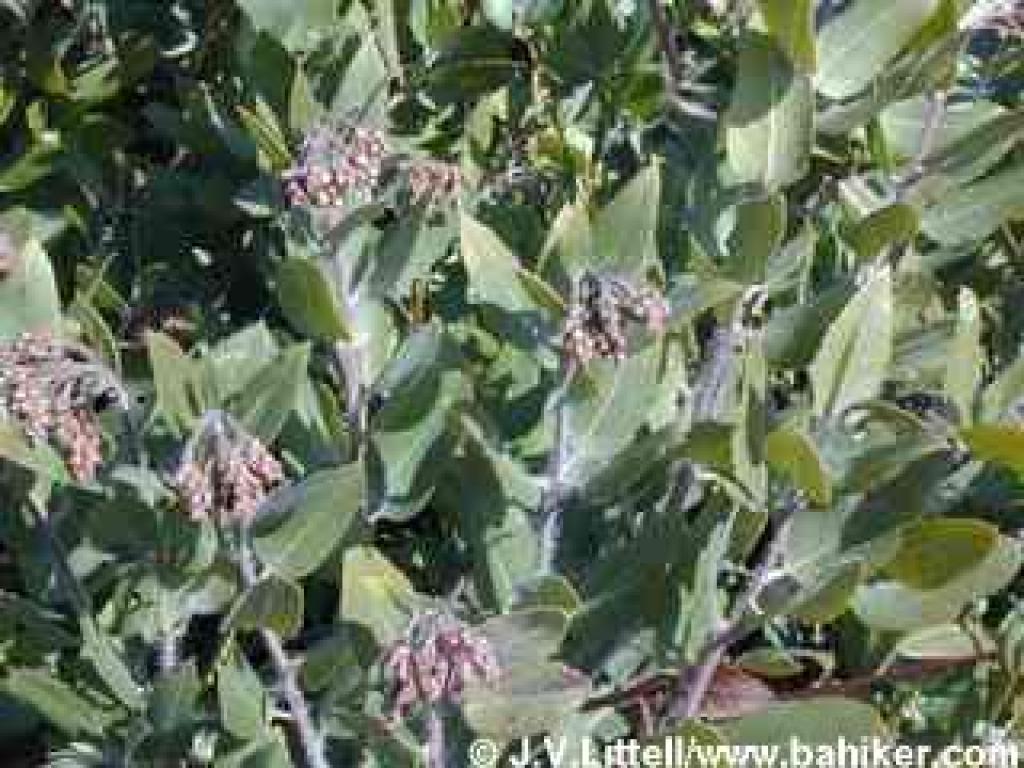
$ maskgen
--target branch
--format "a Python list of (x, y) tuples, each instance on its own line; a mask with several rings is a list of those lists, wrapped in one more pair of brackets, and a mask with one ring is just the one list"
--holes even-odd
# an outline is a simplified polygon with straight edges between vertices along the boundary
[(896, 202), (902, 201), (906, 198), (911, 188), (921, 179), (925, 172), (925, 163), (931, 155), (940, 129), (945, 119), (947, 108), (947, 92), (939, 90), (930, 94), (926, 113), (917, 151), (910, 162), (907, 170), (897, 182), (896, 187)]
[(426, 747), (427, 751), (427, 768), (447, 768), (447, 751), (443, 716), (438, 707), (433, 707), (428, 715), (427, 726), (428, 738)]
[[(314, 724), (309, 707), (300, 687), (293, 662), (289, 659), (279, 636), (272, 630), (262, 627), (259, 632), (272, 663), (278, 683), (285, 697), (305, 759), (306, 768), (331, 768), (324, 751), (323, 741)], [(254, 561), (248, 545), (248, 530), (244, 525), (240, 532), (240, 565), (243, 587), (249, 589), (258, 582)]]
[(668, 106), (683, 115), (701, 120), (716, 121), (718, 116), (714, 110), (699, 104), (684, 99), (680, 94), (684, 91), (699, 92), (704, 89), (684, 82), (684, 70), (683, 59), (676, 40), (675, 33), (660, 0), (648, 0), (651, 19), (654, 27), (663, 64), (663, 77), (665, 88), (665, 96)]
[[(870, 697), (875, 686), (882, 684), (910, 683), (919, 682), (982, 663), (998, 661), (998, 653), (985, 653), (965, 658), (933, 658), (904, 663), (883, 671), (877, 670), (871, 673), (839, 680), (833, 680), (779, 693), (778, 700), (796, 700), (826, 696)], [(665, 672), (659, 672), (632, 683), (622, 689), (588, 699), (580, 708), (585, 712), (593, 712), (607, 707), (638, 706), (640, 702), (663, 695), (670, 689), (677, 678)]]
[(167, 675), (177, 669), (178, 665), (178, 647), (177, 636), (173, 628), (162, 628), (158, 643), (158, 657), (157, 661), (159, 670), (162, 675)]
[(368, 430), (367, 393), (364, 385), (365, 351), (363, 340), (355, 340), (350, 342), (338, 342), (335, 346), (334, 351), (336, 364), (344, 381), (346, 406), (346, 418), (352, 441), (350, 458), (355, 461), (360, 459)]
[(668, 711), (670, 718), (691, 719), (699, 714), (715, 674), (729, 648), (750, 635), (758, 626), (749, 619), (758, 614), (756, 603), (757, 597), (769, 580), (772, 568), (781, 555), (785, 542), (789, 519), (795, 507), (795, 503), (787, 503), (763, 558), (751, 576), (747, 588), (737, 599), (732, 614), (712, 636), (698, 655), (700, 661), (695, 665), (683, 669), (679, 675), (674, 695)]
[(683, 70), (681, 54), (677, 45), (674, 33), (660, 0), (648, 0), (652, 22), (654, 26), (663, 60), (663, 67), (666, 89), (671, 94), (675, 96), (679, 93)]
[(546, 472), (547, 482), (541, 501), (542, 530), (540, 536), (540, 576), (546, 576), (554, 573), (556, 564), (558, 544), (561, 537), (563, 504), (561, 482), (564, 459), (564, 397), (576, 371), (576, 364), (570, 361), (565, 369), (563, 381), (556, 395), (555, 420), (553, 443)]
[(964, 667), (972, 667), (985, 662), (998, 661), (998, 653), (984, 653), (978, 655), (960, 658), (930, 658), (901, 664), (895, 667), (865, 675), (832, 681), (788, 693), (784, 698), (799, 699), (823, 696), (871, 696), (873, 687), (879, 684), (914, 683), (922, 681), (931, 677), (940, 676)]

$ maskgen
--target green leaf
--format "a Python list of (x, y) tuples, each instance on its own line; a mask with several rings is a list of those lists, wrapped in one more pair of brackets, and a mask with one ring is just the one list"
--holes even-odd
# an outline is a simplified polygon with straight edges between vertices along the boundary
[(974, 567), (962, 572), (939, 588), (924, 590), (911, 587), (896, 581), (883, 581), (859, 587), (854, 597), (853, 608), (859, 619), (868, 626), (879, 630), (892, 631), (911, 630), (955, 620), (969, 602), (988, 596), (1005, 588), (1019, 571), (1021, 563), (1021, 546), (1019, 542), (1004, 537), (981, 562)]
[(361, 281), (358, 293), (365, 295), (377, 295), (403, 299), (411, 294), (415, 281), (428, 281), (432, 269), (448, 254), (456, 233), (449, 216), (439, 221), (429, 211), (417, 209), (402, 216), (400, 220), (386, 229), (378, 247), (367, 256), (366, 274)]
[(263, 564), (281, 577), (295, 580), (303, 578), (317, 569), (337, 547), (357, 516), (364, 499), (364, 471), (361, 464), (355, 463), (340, 468), (315, 472), (299, 484), (282, 492), (272, 502), (276, 511), (271, 520), (258, 523), (253, 529), (253, 549)]
[(313, 338), (326, 341), (351, 340), (352, 336), (332, 287), (319, 265), (311, 259), (293, 258), (281, 263), (276, 272), (277, 294), (278, 300), (287, 319), (300, 332)]
[(141, 711), (144, 704), (142, 688), (133, 677), (122, 658), (112, 644), (112, 639), (100, 629), (92, 618), (84, 617), (80, 622), (83, 639), (81, 657), (91, 662), (98, 675), (115, 695), (122, 704), (134, 711)]
[(411, 335), (389, 369), (385, 370), (375, 388), (385, 401), (371, 426), (371, 450), (368, 461), (370, 484), (370, 519), (407, 520), (416, 515), (429, 500), (450, 453), (454, 436), (449, 421), (454, 409), (469, 397), (469, 382), (458, 367), (458, 351), (446, 336), (428, 328)]
[(686, 615), (682, 648), (687, 663), (696, 663), (714, 632), (714, 628), (723, 620), (723, 602), (718, 584), (726, 563), (732, 532), (731, 523), (720, 523), (709, 533), (706, 543), (696, 561), (692, 583), (686, 599)]
[(242, 740), (256, 739), (267, 732), (267, 707), (266, 694), (259, 678), (240, 653), (234, 653), (217, 668), (217, 691), (219, 712), (225, 728), (234, 736)]
[(594, 233), (589, 209), (582, 204), (572, 203), (564, 206), (556, 216), (540, 254), (537, 266), (538, 272), (557, 286), (562, 295), (570, 296), (575, 283), (592, 262), (594, 250)]
[(31, 147), (17, 158), (14, 162), (0, 170), (0, 193), (15, 193), (30, 188), (38, 182), (52, 175), (59, 169), (60, 147), (54, 144), (38, 144)]
[(919, 216), (915, 208), (905, 203), (895, 203), (873, 212), (859, 221), (852, 227), (849, 237), (860, 261), (867, 262), (872, 261), (888, 247), (912, 240), (917, 233), (920, 225)]
[(499, 682), (494, 687), (477, 681), (470, 682), (465, 689), (462, 710), (467, 722), (476, 733), (505, 743), (509, 741), (543, 732), (557, 731), (560, 723), (569, 717), (587, 698), (591, 689), (590, 681), (580, 674), (556, 662), (532, 663), (503, 668)]
[(501, 667), (508, 667), (542, 662), (555, 656), (562, 644), (569, 626), (569, 616), (558, 608), (545, 607), (526, 610), (517, 610), (489, 619), (476, 629), (488, 639)]
[(289, 0), (238, 0), (238, 4), (248, 17), (257, 30), (264, 31), (273, 37), (286, 49), (291, 52), (310, 50), (322, 39), (326, 38), (337, 20), (336, 3), (331, 0), (297, 0), (293, 3)]
[(981, 416), (985, 421), (996, 422), (1004, 420), (1011, 412), (1015, 404), (1024, 394), (1024, 357), (1019, 357), (1011, 363), (985, 388), (981, 398)]
[(29, 441), (15, 425), (0, 421), (0, 457), (16, 465), (62, 484), (72, 483), (72, 479), (59, 455), (46, 443)]
[(310, 131), (320, 121), (324, 118), (323, 109), (317, 101), (309, 79), (300, 61), (296, 67), (290, 90), (288, 124), (292, 135), (303, 135)]
[(278, 731), (259, 739), (250, 741), (240, 748), (217, 758), (214, 768), (294, 768), (284, 733)]
[[(898, 158), (908, 160), (914, 157), (920, 149), (921, 139), (930, 109), (930, 101), (923, 95), (889, 105), (879, 116), (887, 150)], [(935, 152), (941, 151), (958, 140), (965, 138), (992, 119), (1004, 113), (1005, 109), (994, 102), (972, 99), (946, 105), (945, 113), (936, 133), (933, 146)]]
[(8, 668), (0, 682), (0, 691), (29, 706), (69, 736), (86, 735), (101, 738), (111, 718), (108, 713), (69, 687), (48, 670), (33, 668)]
[(269, 629), (284, 638), (294, 637), (302, 627), (304, 604), (302, 589), (294, 583), (272, 574), (265, 577), (244, 592), (226, 619), (226, 626), (246, 630)]
[(882, 568), (883, 574), (910, 587), (923, 590), (940, 588), (981, 563), (999, 542), (999, 529), (983, 521), (967, 519), (938, 518), (916, 522), (900, 531), (900, 548), (895, 557)]
[(789, 60), (769, 41), (752, 33), (745, 34), (740, 50), (737, 80), (726, 116), (726, 145), (729, 164), (738, 182), (758, 183), (765, 189), (773, 191), (798, 181), (809, 171), (813, 128), (813, 95), (809, 76), (795, 71)]
[(25, 332), (47, 330), (58, 333), (61, 325), (61, 307), (53, 272), (49, 260), (40, 243), (34, 239), (30, 238), (16, 245), (16, 252), (13, 257), (14, 267), (6, 276), (0, 270), (0, 341), (12, 339)]
[(952, 185), (969, 183), (981, 177), (997, 165), (1008, 152), (1024, 138), (1024, 109), (1018, 109), (1011, 112), (999, 112), (969, 132), (962, 135), (944, 147), (930, 154), (924, 161), (923, 178), (911, 193), (914, 198), (922, 195), (933, 198), (940, 198)]
[(465, 460), (458, 465), (449, 481), (439, 483), (433, 502), (433, 506), (459, 516), (461, 529), (469, 550), (477, 589), (488, 605), (498, 611), (507, 610), (520, 594), (520, 588), (536, 573), (538, 552), (537, 538), (529, 516), (540, 504), (540, 487), (519, 463), (491, 448), (475, 426), (467, 429)]
[(982, 631), (975, 632), (970, 631), (960, 624), (949, 623), (921, 629), (913, 632), (901, 639), (890, 655), (909, 659), (975, 659), (980, 654), (992, 653), (996, 650), (995, 644), (989, 636)]
[(460, 220), (460, 235), (463, 259), (469, 276), (470, 300), (475, 303), (491, 305), (513, 315), (523, 314), (529, 316), (522, 321), (523, 333), (536, 343), (541, 340), (547, 313), (560, 304), (557, 294), (537, 276), (528, 272), (494, 233), (464, 212)]
[(814, 442), (804, 433), (793, 429), (779, 428), (770, 433), (766, 442), (766, 458), (769, 465), (776, 471), (789, 477), (791, 482), (806, 493), (813, 503), (820, 506), (825, 506), (831, 503), (832, 493), (832, 480)]
[(598, 211), (593, 223), (593, 261), (591, 267), (600, 272), (610, 271), (630, 275), (638, 275), (648, 268), (658, 263), (658, 224), (661, 201), (661, 165), (653, 162), (631, 179), (607, 206)]
[(837, 416), (853, 405), (872, 399), (878, 395), (892, 356), (893, 342), (893, 305), (892, 272), (889, 267), (873, 267), (861, 287), (828, 331), (811, 366), (810, 373), (814, 396), (814, 411), (820, 418), (828, 415)]
[(391, 74), (377, 42), (369, 34), (352, 59), (339, 88), (332, 100), (332, 110), (356, 111), (367, 121), (382, 121), (386, 119), (389, 78)]
[(379, 647), (390, 648), (403, 634), (410, 620), (426, 603), (425, 598), (417, 595), (407, 577), (376, 550), (368, 547), (355, 547), (346, 551), (342, 566), (340, 616), (343, 621), (357, 623), (371, 632)]
[(483, 0), (482, 6), (485, 17), (493, 24), (503, 30), (511, 31), (522, 25), (527, 27), (552, 21), (559, 14), (565, 0)]
[(999, 172), (983, 180), (945, 194), (933, 204), (926, 208), (922, 216), (922, 229), (932, 239), (944, 245), (952, 246), (969, 244), (985, 238), (1009, 220), (1024, 218), (1024, 165)]
[(810, 624), (820, 625), (834, 622), (847, 612), (856, 589), (864, 581), (865, 569), (860, 561), (852, 561), (810, 570), (814, 573), (815, 578), (808, 578), (806, 572), (801, 574), (803, 586), (791, 603), (788, 611), (795, 619)]
[(975, 406), (984, 380), (986, 352), (982, 342), (983, 325), (981, 309), (974, 293), (968, 286), (961, 286), (959, 293), (956, 331), (947, 351), (948, 363), (946, 368), (943, 390), (956, 406), (961, 425), (968, 426), (973, 422)]
[(287, 140), (271, 108), (261, 99), (248, 106), (240, 106), (236, 108), (240, 122), (258, 148), (261, 168), (271, 173), (277, 174), (286, 169), (293, 163)]
[(288, 418), (296, 409), (304, 389), (308, 382), (308, 368), (311, 348), (308, 343), (294, 345), (282, 351), (275, 360), (267, 365), (251, 379), (233, 401), (231, 410), (243, 426), (252, 434), (269, 443), (276, 439)]
[(813, 73), (817, 65), (816, 43), (814, 29), (814, 17), (815, 3), (811, 0), (758, 0), (758, 7), (760, 14), (760, 25), (775, 41), (797, 71), (807, 74)]
[(583, 606), (580, 596), (571, 584), (563, 577), (555, 575), (550, 575), (525, 581), (517, 591), (516, 600), (514, 607), (514, 611), (527, 611), (537, 609), (554, 609), (563, 612), (570, 617)]
[(769, 317), (764, 340), (765, 355), (769, 363), (776, 367), (794, 369), (808, 367), (819, 352), (822, 340), (855, 292), (852, 281), (841, 281), (836, 285), (807, 302), (780, 309)]
[(218, 401), (223, 401), (240, 393), (259, 371), (271, 363), (279, 353), (278, 345), (270, 331), (262, 321), (245, 328), (218, 342), (203, 358), (211, 381), (210, 388)]
[(975, 458), (996, 463), (1007, 467), (1024, 476), (1024, 430), (1016, 426), (1004, 425), (983, 425), (964, 430), (960, 435)]
[(348, 689), (361, 684), (364, 677), (363, 663), (366, 659), (361, 659), (363, 649), (348, 627), (338, 626), (305, 650), (301, 671), (300, 680), (303, 689), (318, 692), (331, 688), (336, 691), (340, 688)]
[(196, 671), (195, 662), (191, 660), (160, 676), (154, 684), (149, 704), (148, 719), (156, 731), (167, 733), (192, 724), (198, 717), (197, 705), (202, 686)]
[(818, 35), (818, 69), (816, 85), (823, 94), (834, 100), (846, 99), (860, 92), (882, 73), (891, 60), (909, 43), (938, 7), (938, 0), (854, 0), (848, 8), (827, 22)]
[(559, 475), (562, 488), (583, 489), (607, 463), (629, 447), (639, 432), (646, 430), (655, 431), (673, 422), (678, 416), (677, 398), (685, 373), (681, 356), (675, 347), (651, 344), (623, 362), (600, 361), (591, 364), (570, 383), (564, 406), (564, 451)]
[(174, 340), (164, 334), (150, 331), (144, 336), (156, 393), (154, 416), (160, 414), (178, 437), (188, 432), (198, 415), (205, 410), (204, 394), (199, 385), (199, 366), (194, 360), (186, 356)]
[(728, 743), (742, 745), (764, 745), (779, 744), (787, 746), (794, 742), (808, 748), (820, 746), (834, 750), (837, 742), (842, 738), (848, 743), (859, 743), (875, 738), (884, 740), (887, 736), (887, 730), (881, 717), (875, 709), (866, 703), (842, 698), (822, 697), (772, 705), (760, 712), (721, 724), (719, 728)]
[(774, 647), (764, 647), (745, 652), (736, 659), (736, 666), (745, 671), (757, 677), (773, 679), (783, 679), (798, 675), (803, 671), (804, 667), (794, 655), (783, 649)]
[[(735, 224), (729, 239), (729, 259), (727, 266), (729, 276), (742, 283), (762, 283), (769, 277), (767, 268), (773, 256), (777, 254), (786, 230), (786, 217), (785, 198), (781, 195), (745, 202), (735, 208)], [(704, 283), (712, 282), (713, 278), (700, 281)]]

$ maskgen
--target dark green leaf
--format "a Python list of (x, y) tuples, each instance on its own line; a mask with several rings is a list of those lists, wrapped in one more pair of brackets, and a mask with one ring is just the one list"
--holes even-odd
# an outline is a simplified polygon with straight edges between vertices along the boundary
[(316, 472), (299, 484), (280, 493), (273, 502), (274, 512), (272, 519), (257, 526), (253, 533), (253, 548), (263, 564), (282, 578), (299, 579), (315, 571), (335, 550), (359, 513), (364, 499), (364, 471), (361, 464), (350, 464), (340, 468)]

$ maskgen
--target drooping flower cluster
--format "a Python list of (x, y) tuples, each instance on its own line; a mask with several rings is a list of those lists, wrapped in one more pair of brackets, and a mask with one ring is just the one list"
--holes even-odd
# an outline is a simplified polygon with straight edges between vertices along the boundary
[(310, 205), (322, 208), (336, 207), (370, 200), (380, 183), (388, 153), (383, 136), (379, 131), (356, 126), (339, 129), (319, 128), (306, 137), (295, 165), (283, 174), (286, 197), (291, 205)]
[(191, 519), (196, 520), (212, 519), (222, 523), (251, 521), (266, 498), (285, 479), (281, 465), (258, 439), (250, 435), (223, 413), (211, 412), (204, 419), (199, 431), (187, 445), (180, 465), (172, 480)]
[(630, 324), (644, 324), (652, 333), (664, 330), (668, 317), (668, 306), (665, 300), (650, 288), (638, 289), (626, 281), (616, 278), (601, 277), (587, 272), (579, 281), (577, 292), (563, 330), (563, 348), (568, 359), (582, 365), (596, 359), (624, 360), (627, 355), (628, 344), (626, 332)]
[(442, 611), (429, 611), (417, 617), (411, 622), (404, 635), (389, 652), (385, 663), (395, 680), (395, 701), (394, 714), (396, 718), (404, 717), (417, 704), (429, 705), (457, 700), (469, 680), (474, 679), (493, 684), (500, 675), (500, 667), (488, 639), (449, 613)]
[(434, 161), (420, 161), (411, 163), (408, 168), (408, 180), (413, 204), (445, 204), (457, 199), (462, 189), (463, 177), (460, 169), (456, 165)]
[(93, 479), (102, 461), (102, 436), (95, 413), (122, 401), (120, 385), (113, 373), (81, 347), (58, 339), (48, 333), (26, 333), (11, 342), (0, 345), (0, 417), (18, 424), (31, 439), (52, 440), (65, 456), (73, 477), (82, 483)]

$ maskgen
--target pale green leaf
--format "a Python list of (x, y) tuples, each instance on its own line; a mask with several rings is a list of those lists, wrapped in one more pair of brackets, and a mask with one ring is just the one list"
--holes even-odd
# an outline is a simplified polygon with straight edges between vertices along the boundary
[(831, 19), (820, 31), (818, 37), (818, 71), (815, 84), (823, 94), (832, 99), (839, 100), (853, 96), (868, 86), (912, 39), (928, 20), (938, 7), (938, 0), (854, 0), (848, 8)]
[(726, 117), (726, 145), (729, 164), (738, 181), (751, 183), (756, 182), (769, 190), (775, 190), (795, 182), (804, 176), (809, 168), (813, 126), (813, 96), (809, 76), (795, 71), (787, 58), (769, 42), (748, 32), (742, 43), (737, 81)]
[(811, 365), (810, 374), (813, 388), (815, 413), (820, 417), (841, 414), (850, 406), (873, 398), (878, 395), (892, 356), (894, 330), (893, 309), (892, 270), (888, 267), (871, 268), (865, 281), (827, 332)]

